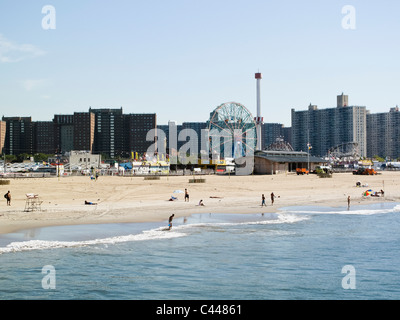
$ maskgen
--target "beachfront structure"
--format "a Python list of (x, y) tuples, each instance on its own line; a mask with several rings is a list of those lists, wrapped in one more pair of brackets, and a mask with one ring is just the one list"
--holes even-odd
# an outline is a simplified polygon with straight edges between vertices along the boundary
[(389, 112), (372, 114), (367, 114), (367, 130), (368, 134), (367, 143), (367, 156), (371, 158), (375, 156), (386, 158), (396, 159), (400, 157), (400, 115), (399, 108), (397, 105), (395, 108), (391, 108)]
[(309, 151), (312, 155), (319, 156), (325, 156), (329, 149), (337, 145), (349, 142), (356, 142), (358, 145), (360, 156), (367, 157), (367, 132), (366, 119), (367, 111), (365, 106), (347, 106), (348, 98), (342, 94), (338, 99), (338, 106), (334, 108), (320, 109), (315, 105), (310, 104), (307, 111), (296, 111), (293, 108), (291, 113), (292, 121), (292, 145), (295, 150), (302, 151)]
[(318, 157), (312, 156), (306, 152), (291, 151), (285, 150), (270, 150), (264, 151), (256, 150), (253, 156), (249, 156), (236, 159), (236, 166), (235, 171), (236, 175), (248, 175), (252, 174), (269, 175), (282, 174), (290, 172), (296, 172), (296, 169), (301, 168), (308, 169), (311, 173), (317, 166), (326, 165), (328, 161)]
[(287, 151), (256, 151), (254, 155), (254, 174), (277, 174), (291, 172), (296, 172), (296, 169), (301, 168), (305, 168), (311, 172), (318, 166), (324, 165), (328, 162), (320, 157), (310, 156), (307, 152)]
[(68, 161), (70, 168), (77, 167), (75, 166), (85, 169), (89, 170), (93, 168), (96, 169), (100, 167), (101, 159), (101, 155), (97, 154), (98, 155), (85, 151), (77, 151), (73, 150), (68, 153), (67, 152)]
[(101, 160), (101, 155), (93, 154), (89, 151), (85, 151), (71, 150), (72, 151), (66, 152), (62, 155), (55, 155), (48, 158), (48, 162), (53, 165), (57, 164), (61, 164), (66, 166), (70, 170), (88, 170), (100, 168)]

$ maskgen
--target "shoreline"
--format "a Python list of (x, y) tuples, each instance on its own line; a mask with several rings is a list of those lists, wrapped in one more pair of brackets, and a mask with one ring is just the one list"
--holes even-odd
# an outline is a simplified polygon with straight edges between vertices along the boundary
[[(2, 189), (4, 194), (9, 189), (12, 195), (11, 207), (6, 206), (6, 198), (0, 205), (0, 234), (6, 234), (28, 229), (55, 226), (93, 224), (156, 222), (166, 221), (173, 212), (176, 217), (183, 217), (198, 213), (239, 213), (244, 214), (277, 212), (280, 208), (296, 206), (327, 206), (332, 207), (347, 206), (347, 196), (351, 196), (351, 205), (363, 205), (382, 202), (400, 202), (400, 172), (391, 171), (375, 176), (357, 176), (347, 173), (337, 173), (331, 178), (320, 178), (315, 175), (301, 176), (294, 174), (284, 174), (269, 176), (203, 176), (207, 183), (188, 183), (192, 176), (164, 176), (159, 180), (146, 180), (142, 177), (101, 176), (97, 182), (86, 176), (78, 176), (58, 178), (42, 178), (16, 179)], [(24, 212), (27, 193), (39, 194), (42, 211)], [(368, 189), (376, 191), (385, 189), (385, 197), (372, 197), (362, 198), (361, 193)], [(184, 191), (186, 187), (189, 191), (190, 201), (185, 203), (183, 194), (173, 193), (176, 189)], [(265, 195), (267, 207), (261, 207), (261, 194)], [(277, 196), (272, 207), (270, 199), (271, 191)], [(355, 187), (357, 180), (369, 187)], [(85, 200), (96, 203), (98, 205), (85, 205)], [(168, 201), (172, 195), (179, 199), (176, 201)], [(206, 206), (197, 206), (201, 199)]]

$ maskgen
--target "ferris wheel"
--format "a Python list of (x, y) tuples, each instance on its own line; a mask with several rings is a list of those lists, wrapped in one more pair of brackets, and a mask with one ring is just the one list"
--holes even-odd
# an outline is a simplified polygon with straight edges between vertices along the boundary
[(221, 158), (237, 158), (253, 154), (256, 147), (257, 139), (256, 124), (252, 115), (246, 107), (238, 103), (230, 102), (229, 103), (225, 103), (216, 108), (211, 115), (209, 122), (209, 147), (212, 154), (219, 154)]

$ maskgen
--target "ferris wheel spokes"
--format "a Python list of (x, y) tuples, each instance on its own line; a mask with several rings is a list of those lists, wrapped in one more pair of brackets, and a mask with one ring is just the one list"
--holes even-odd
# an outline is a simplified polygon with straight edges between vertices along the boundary
[[(223, 104), (217, 108), (215, 110), (209, 121), (209, 137), (213, 140), (210, 146), (213, 154), (217, 153), (229, 157), (237, 158), (254, 152), (256, 141), (256, 127), (253, 116), (251, 114), (243, 105), (237, 103), (232, 102)], [(222, 142), (219, 140), (217, 144), (216, 139), (224, 138)]]

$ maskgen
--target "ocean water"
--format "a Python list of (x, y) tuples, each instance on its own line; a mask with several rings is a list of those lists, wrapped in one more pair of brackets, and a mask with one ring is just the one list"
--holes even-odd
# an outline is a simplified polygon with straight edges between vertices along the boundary
[(344, 208), (310, 207), (291, 207), (267, 214), (198, 214), (185, 218), (175, 219), (172, 231), (164, 231), (167, 222), (157, 223), (123, 224), (53, 227), (26, 231), (0, 236), (0, 299), (63, 299), (206, 300), (335, 299), (400, 299), (400, 205), (392, 203)]

